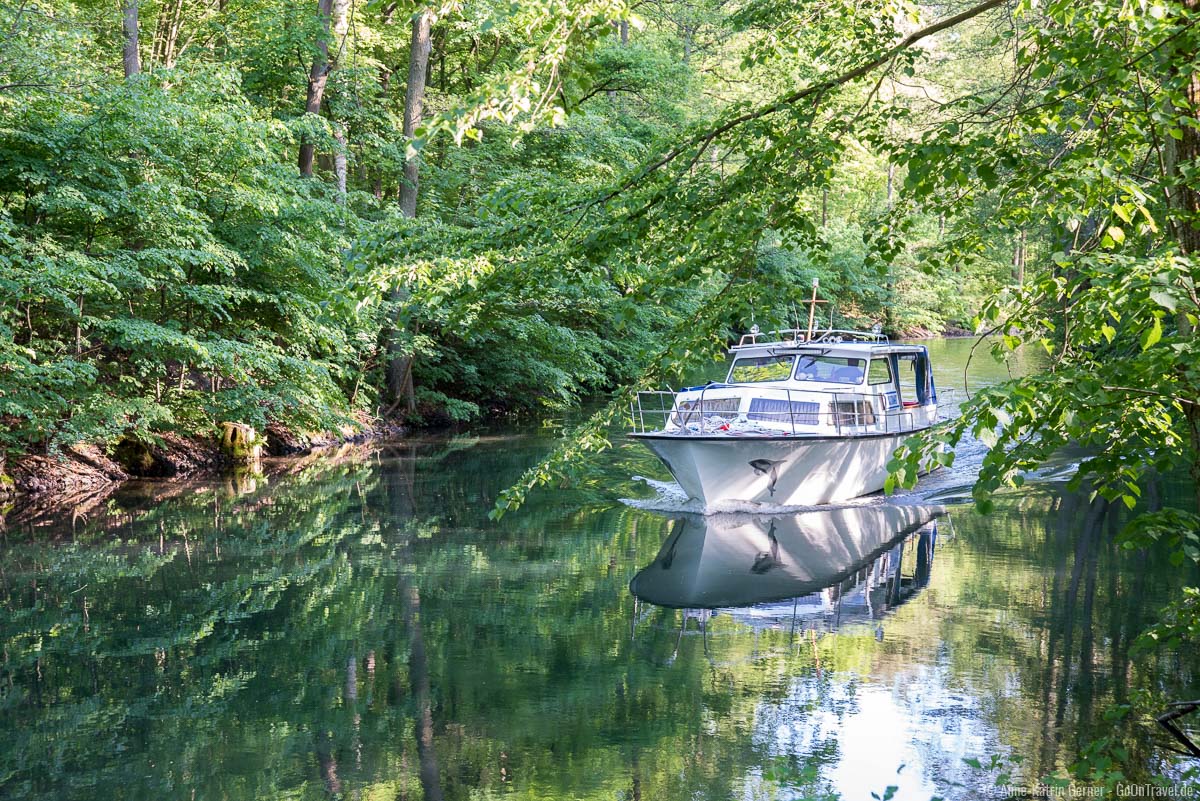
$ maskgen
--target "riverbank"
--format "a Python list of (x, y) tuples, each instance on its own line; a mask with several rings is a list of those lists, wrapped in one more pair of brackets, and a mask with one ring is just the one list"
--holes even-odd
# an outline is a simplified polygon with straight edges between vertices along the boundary
[(0, 507), (0, 531), (70, 529), (82, 523), (101, 528), (112, 528), (140, 518), (163, 504), (175, 503), (192, 496), (208, 496), (237, 504), (243, 510), (274, 502), (274, 486), (299, 481), (319, 481), (348, 466), (365, 463), (394, 440), (379, 436), (359, 442), (347, 442), (312, 448), (306, 453), (280, 457), (264, 457), (257, 473), (231, 467), (201, 471), (168, 479), (127, 478), (62, 492), (52, 491), (18, 496)]
[(903, 340), (948, 339), (959, 339), (977, 336), (974, 332), (964, 327), (949, 322), (940, 331), (919, 327), (908, 328), (888, 334), (892, 339)]
[(84, 442), (53, 453), (23, 454), (0, 464), (4, 492), (0, 496), (0, 520), (9, 515), (40, 517), (52, 510), (61, 509), (73, 512), (94, 507), (130, 481), (166, 488), (197, 480), (233, 474), (256, 476), (295, 473), (327, 458), (338, 458), (344, 448), (403, 437), (407, 431), (398, 425), (374, 426), (362, 421), (359, 427), (315, 433), (296, 432), (274, 423), (261, 435), (263, 458), (248, 471), (223, 452), (218, 437), (188, 436), (172, 433), (160, 434), (153, 443), (122, 441), (110, 450)]

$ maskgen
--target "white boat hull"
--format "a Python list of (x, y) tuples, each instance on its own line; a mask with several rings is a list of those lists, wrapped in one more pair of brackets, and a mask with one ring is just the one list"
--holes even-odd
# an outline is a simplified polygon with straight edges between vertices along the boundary
[(704, 437), (663, 434), (630, 434), (648, 447), (659, 457), (689, 497), (712, 509), (732, 501), (786, 506), (823, 504), (844, 501), (882, 490), (888, 474), (887, 465), (897, 447), (915, 432), (846, 437)]

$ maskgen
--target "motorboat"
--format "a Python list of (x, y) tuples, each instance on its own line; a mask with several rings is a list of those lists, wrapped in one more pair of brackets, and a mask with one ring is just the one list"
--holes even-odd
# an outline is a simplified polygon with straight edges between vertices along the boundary
[(923, 345), (894, 343), (878, 331), (816, 330), (810, 327), (762, 333), (755, 326), (729, 350), (730, 365), (724, 381), (686, 387), (678, 391), (638, 392), (631, 410), (633, 429), (629, 436), (647, 446), (663, 463), (690, 498), (700, 502), (707, 511), (718, 511), (730, 502), (785, 506), (835, 503), (876, 492), (884, 487), (892, 454), (904, 439), (937, 423), (938, 399), (927, 348)]

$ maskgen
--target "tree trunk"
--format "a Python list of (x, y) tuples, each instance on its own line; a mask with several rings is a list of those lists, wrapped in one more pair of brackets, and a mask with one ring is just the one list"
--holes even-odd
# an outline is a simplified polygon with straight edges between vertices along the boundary
[[(323, 24), (323, 31), (317, 42), (317, 55), (311, 68), (307, 88), (305, 111), (309, 114), (319, 114), (329, 73), (332, 67), (329, 58), (330, 26), (334, 0), (319, 0), (318, 10)], [(315, 150), (315, 144), (306, 138), (300, 145), (298, 161), (299, 172), (302, 176), (311, 177)]]
[(183, 0), (169, 0), (160, 11), (153, 40), (150, 59), (151, 69), (156, 65), (169, 68), (174, 66), (176, 60), (179, 37), (183, 24)]
[[(426, 9), (415, 15), (412, 21), (412, 32), (403, 126), (403, 134), (406, 142), (410, 142), (422, 120), (425, 86), (431, 49), (431, 12)], [(403, 400), (409, 413), (416, 412), (415, 389), (412, 377), (412, 354), (405, 351), (396, 340), (394, 323), (388, 337), (387, 389), (394, 408)], [(399, 191), (399, 203), (402, 214), (410, 219), (416, 217), (419, 182), (419, 160), (415, 156), (406, 161)], [(389, 295), (393, 303), (402, 303), (407, 297), (407, 290), (396, 286)]]
[[(1200, 254), (1200, 191), (1195, 180), (1179, 180), (1172, 192), (1176, 207), (1183, 217), (1183, 224), (1176, 228), (1181, 250), (1187, 255)], [(1193, 125), (1180, 125), (1181, 137), (1175, 146), (1175, 165), (1194, 165), (1200, 162), (1200, 131)], [(1180, 110), (1194, 117), (1200, 116), (1200, 71), (1191, 70), (1186, 76), (1185, 93), (1187, 108)], [(1184, 0), (1184, 5), (1192, 15), (1200, 10), (1200, 0)]]
[[(413, 19), (408, 78), (405, 97), (403, 132), (406, 142), (411, 141), (416, 128), (422, 121), (424, 96), (429, 58), (431, 50), (431, 12), (422, 9)], [(415, 218), (419, 181), (419, 163), (416, 157), (406, 160), (403, 173), (403, 182), (400, 188), (400, 208), (405, 217)]]
[(1018, 286), (1023, 286), (1025, 281), (1026, 245), (1026, 232), (1023, 230), (1019, 233), (1016, 245), (1014, 249), (1013, 268), (1013, 277)]
[[(380, 97), (382, 102), (386, 102), (390, 91), (391, 79), (393, 70), (385, 64), (381, 57), (378, 73), (378, 81), (380, 89)], [(383, 26), (390, 26), (397, 7), (397, 2), (388, 2), (381, 10), (381, 21)], [(372, 192), (377, 200), (381, 200), (384, 196), (382, 170), (375, 172), (372, 182)]]
[(216, 6), (218, 25), (218, 32), (215, 43), (216, 52), (222, 62), (228, 58), (229, 44), (226, 29), (227, 23), (225, 19), (228, 0), (217, 0)]
[(123, 0), (122, 5), (123, 59), (124, 74), (127, 79), (140, 72), (140, 64), (138, 34), (138, 5), (137, 0)]
[(346, 137), (342, 126), (338, 125), (335, 130), (334, 137), (338, 144), (338, 148), (334, 155), (333, 162), (335, 178), (338, 192), (338, 202), (345, 204), (347, 189), (347, 178), (348, 166), (346, 149), (347, 145)]
[[(627, 21), (622, 20), (612, 23), (618, 32), (620, 42), (622, 46), (627, 46), (629, 41), (629, 27)], [(615, 103), (617, 99), (617, 92), (611, 88), (607, 93), (609, 101)]]
[[(1167, 136), (1168, 154), (1167, 173), (1164, 177), (1168, 186), (1168, 202), (1177, 216), (1174, 230), (1181, 252), (1186, 256), (1200, 256), (1200, 191), (1194, 178), (1181, 176), (1179, 166), (1187, 167), (1200, 163), (1200, 133), (1194, 125), (1181, 124), (1181, 138), (1176, 142)], [(1178, 66), (1172, 68), (1188, 70), (1183, 76), (1187, 82), (1184, 90), (1186, 108), (1176, 109), (1178, 113), (1200, 118), (1200, 72), (1183, 65), (1193, 53), (1185, 47), (1172, 62)], [(1190, 405), (1186, 414), (1191, 436), (1192, 454), (1191, 473), (1196, 502), (1200, 506), (1200, 407)], [(1191, 340), (1195, 335), (1195, 327), (1181, 309), (1176, 315), (1179, 337)], [(1189, 20), (1200, 10), (1200, 0), (1184, 0), (1183, 4), (1189, 13)], [(1185, 376), (1191, 365), (1179, 364), (1176, 368)], [(1191, 23), (1181, 17), (1178, 22), (1182, 25)]]

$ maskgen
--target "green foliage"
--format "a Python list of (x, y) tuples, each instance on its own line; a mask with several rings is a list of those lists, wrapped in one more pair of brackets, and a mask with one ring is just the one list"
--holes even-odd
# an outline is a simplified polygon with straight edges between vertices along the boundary
[[(942, 235), (927, 216), (888, 264), (874, 258), (874, 241), (900, 229), (883, 190), (890, 168), (873, 131), (903, 117), (873, 108), (854, 118), (828, 114), (861, 104), (862, 88), (830, 89), (819, 108), (778, 115), (705, 140), (702, 134), (762, 100), (889, 42), (891, 3), (800, 11), (768, 2), (738, 8), (673, 2), (645, 8), (641, 20), (614, 0), (458, 4), (435, 8), (424, 125), (412, 142), (400, 137), (411, 7), (369, 5), (351, 15), (345, 35), (326, 29), (315, 7), (290, 0), (257, 0), (238, 9), (189, 7), (167, 0), (141, 6), (143, 73), (125, 81), (117, 75), (120, 29), (94, 25), (90, 8), (42, 0), (0, 12), (6, 53), (0, 61), (0, 292), (1, 447), (24, 451), (171, 429), (206, 432), (218, 418), (322, 428), (381, 411), (382, 337), (396, 322), (396, 342), (412, 356), (421, 417), (430, 422), (564, 408), (583, 396), (652, 376), (663, 339), (738, 276), (748, 303), (715, 311), (702, 340), (756, 320), (788, 321), (815, 274), (837, 301), (838, 319), (934, 330), (962, 316), (990, 283), (978, 270), (968, 297), (951, 268), (925, 264), (920, 252)], [(321, 113), (303, 112), (309, 67), (327, 36), (331, 58)], [(421, 177), (417, 222), (402, 217), (393, 205), (407, 158), (416, 156)], [(292, 164), (301, 137), (318, 148), (317, 178), (301, 181)], [(348, 192), (344, 199), (329, 180), (335, 154), (348, 159)], [(818, 226), (814, 214), (820, 196), (832, 214)], [(673, 153), (669, 169), (648, 168), (661, 153)]]
[[(1020, 481), (1020, 475), (1069, 442), (1087, 449), (1077, 480), (1093, 482), (1104, 496), (1137, 506), (1140, 480), (1148, 468), (1163, 472), (1199, 465), (1195, 399), (1200, 389), (1195, 337), (1197, 268), (1189, 233), (1200, 221), (1167, 199), (1195, 189), (1194, 177), (1159, 158), (1182, 128), (1196, 130), (1196, 109), (1184, 94), (1181, 73), (1173, 67), (1172, 53), (1193, 52), (1190, 14), (1178, 3), (1133, 9), (1101, 2), (1082, 9), (1054, 2), (1044, 9), (1020, 8), (1015, 57), (1026, 97), (963, 96), (955, 103), (960, 114), (910, 143), (901, 156), (910, 164), (905, 187), (924, 203), (948, 209), (947, 198), (989, 211), (994, 226), (1044, 227), (1046, 256), (1024, 286), (996, 294), (983, 307), (979, 323), (996, 336), (992, 347), (1009, 352), (1021, 347), (1044, 349), (1054, 360), (1050, 372), (1005, 383), (977, 395), (964, 408), (963, 418), (937, 435), (912, 444), (900, 460), (910, 481), (913, 467), (932, 452), (938, 439), (952, 446), (971, 434), (990, 448), (975, 494), (983, 509), (990, 491)], [(982, 235), (958, 237), (945, 252), (948, 258), (968, 258), (982, 246)], [(1001, 134), (990, 124), (1005, 119)], [(1144, 172), (1136, 165), (1157, 162)], [(1131, 35), (1115, 34), (1118, 24)]]
[(7, 447), (110, 440), (124, 432), (143, 433), (167, 427), (204, 430), (213, 419), (238, 418), (262, 428), (268, 419), (286, 419), (300, 426), (332, 425), (339, 417), (348, 367), (362, 355), (352, 336), (353, 306), (345, 302), (337, 255), (355, 225), (320, 185), (301, 181), (278, 163), (273, 151), (291, 137), (279, 124), (261, 116), (236, 92), (236, 76), (227, 71), (163, 72), (151, 77), (64, 98), (45, 96), (21, 105), (0, 107), (8, 115), (0, 140), (6, 158), (0, 170), (0, 229), (3, 233), (3, 323), (4, 415), (9, 424), (0, 439)]
[(490, 514), (492, 519), (500, 519), (506, 512), (519, 508), (532, 490), (542, 486), (567, 483), (579, 476), (592, 456), (609, 448), (611, 430), (617, 421), (624, 421), (638, 388), (666, 383), (685, 374), (698, 363), (711, 360), (721, 352), (725, 334), (720, 315), (729, 308), (745, 308), (744, 286), (736, 274), (689, 318), (681, 322), (666, 338), (670, 344), (646, 360), (649, 365), (636, 379), (612, 397), (606, 405), (564, 438), (546, 458), (523, 474), (518, 482), (501, 492)]
[(1132, 520), (1125, 528), (1120, 539), (1122, 547), (1129, 549), (1160, 547), (1168, 549), (1172, 563), (1179, 567), (1186, 561), (1200, 563), (1200, 516), (1183, 510), (1167, 508), (1145, 513)]
[[(1120, 539), (1122, 547), (1129, 549), (1157, 548), (1168, 552), (1171, 563), (1178, 568), (1189, 562), (1200, 565), (1200, 515), (1177, 509), (1168, 508), (1145, 513), (1132, 520), (1124, 529)], [(1151, 651), (1159, 648), (1176, 649), (1200, 640), (1200, 587), (1183, 587), (1181, 593), (1162, 613), (1160, 619), (1138, 637), (1134, 644), (1135, 651)]]
[(1141, 651), (1152, 651), (1160, 648), (1171, 651), (1189, 647), (1200, 640), (1200, 587), (1186, 587), (1181, 590), (1181, 595), (1170, 603), (1161, 613), (1161, 619), (1140, 635), (1135, 643), (1135, 648)]

